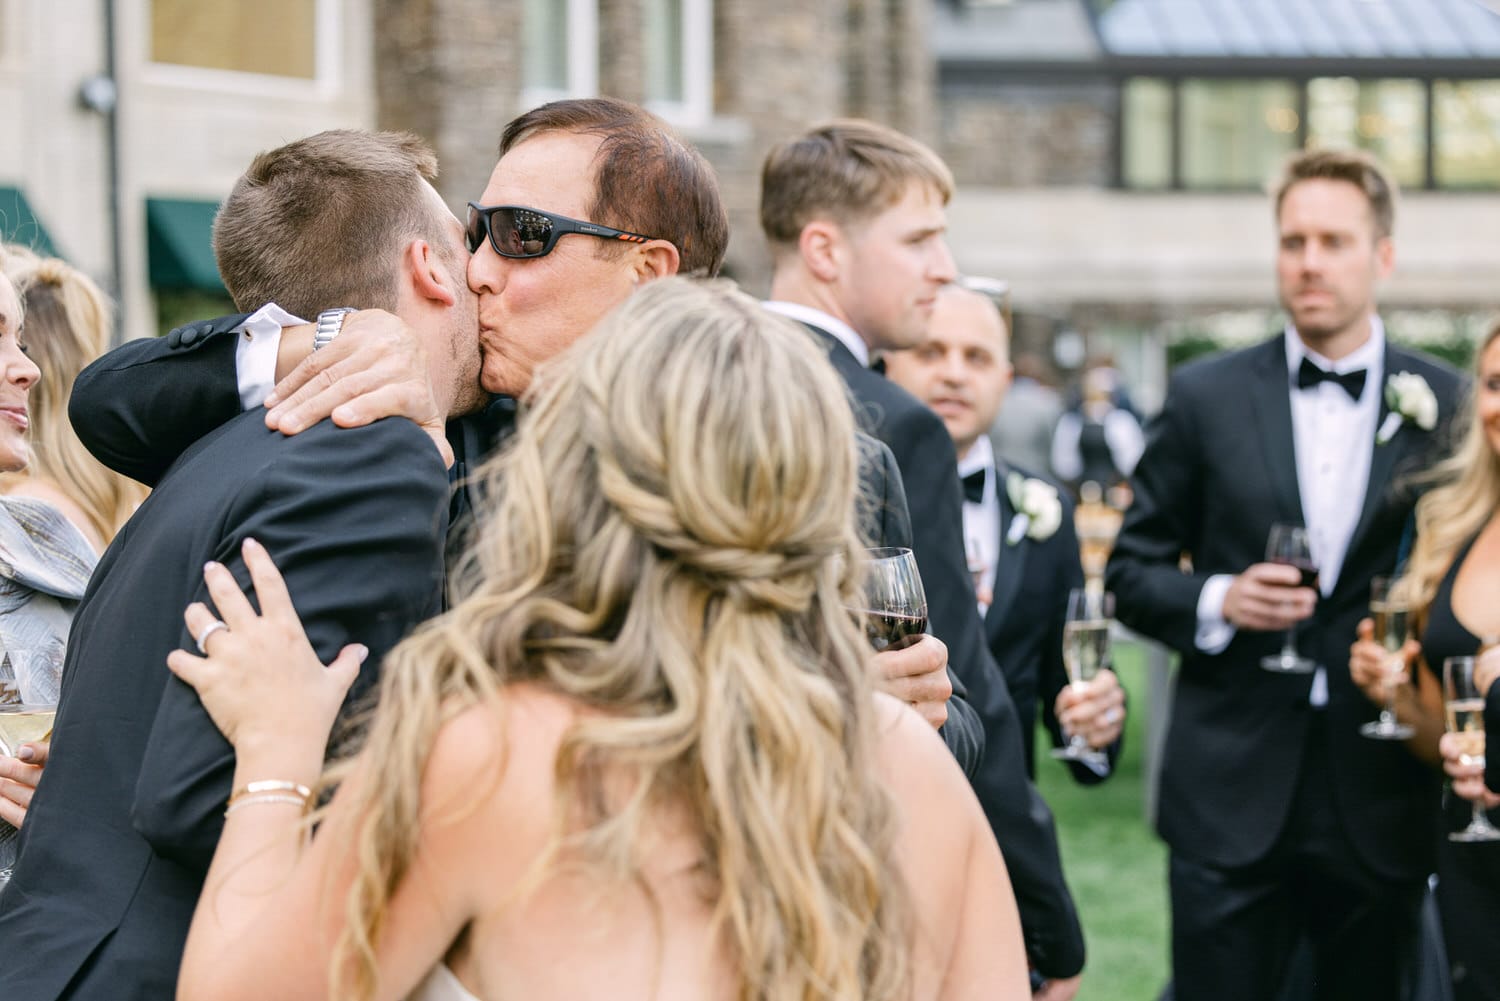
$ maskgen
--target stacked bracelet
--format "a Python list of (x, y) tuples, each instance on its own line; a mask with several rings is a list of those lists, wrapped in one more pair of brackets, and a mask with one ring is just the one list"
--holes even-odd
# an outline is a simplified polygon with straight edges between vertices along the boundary
[(281, 803), (299, 806), (305, 811), (312, 797), (312, 791), (307, 786), (294, 782), (283, 780), (264, 780), (248, 783), (233, 792), (227, 804), (226, 816), (243, 806), (261, 803)]

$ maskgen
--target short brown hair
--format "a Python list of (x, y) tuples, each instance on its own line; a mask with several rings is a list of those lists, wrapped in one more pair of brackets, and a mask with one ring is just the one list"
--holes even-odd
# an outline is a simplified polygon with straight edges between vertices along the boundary
[(342, 305), (392, 310), (396, 307), (398, 251), (409, 239), (426, 238), (451, 267), (452, 237), (445, 234), (422, 183), (437, 176), (436, 154), (419, 138), (408, 133), (329, 130), (257, 155), (223, 204), (215, 220), (212, 240), (221, 277), (239, 309), (249, 311), (273, 301), (294, 314), (309, 319), (324, 309)]
[[(703, 277), (716, 275), (727, 251), (729, 224), (713, 169), (698, 151), (680, 140), (663, 120), (637, 105), (610, 97), (554, 101), (517, 117), (506, 126), (499, 145), (500, 158), (525, 140), (551, 131), (601, 136), (592, 200), (587, 209), (590, 221), (672, 242), (680, 254), (680, 273)], [(619, 253), (618, 245), (599, 240), (600, 253)]]
[(1373, 156), (1360, 150), (1340, 149), (1315, 149), (1294, 154), (1285, 164), (1274, 191), (1274, 207), (1278, 220), (1285, 197), (1292, 187), (1301, 182), (1316, 179), (1340, 181), (1354, 185), (1364, 194), (1371, 208), (1377, 238), (1391, 237), (1393, 231), (1398, 187)]
[(762, 229), (773, 248), (794, 245), (806, 224), (823, 215), (843, 225), (862, 222), (898, 202), (913, 182), (929, 185), (947, 204), (955, 187), (951, 171), (935, 152), (916, 140), (883, 125), (859, 119), (841, 119), (824, 123), (773, 148), (763, 164), (760, 213)]

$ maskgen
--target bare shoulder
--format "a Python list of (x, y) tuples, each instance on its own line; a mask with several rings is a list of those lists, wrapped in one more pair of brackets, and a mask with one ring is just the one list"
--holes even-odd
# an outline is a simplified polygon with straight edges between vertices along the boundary
[(918, 794), (927, 788), (950, 795), (956, 790), (968, 790), (968, 783), (941, 737), (921, 716), (896, 698), (878, 691), (875, 696), (877, 726), (876, 760), (883, 776), (897, 795)]
[(545, 838), (549, 832), (556, 754), (565, 733), (581, 714), (577, 703), (533, 685), (509, 685), (494, 696), (467, 707), (444, 723), (436, 736), (423, 778), (424, 796), (429, 819), (441, 823), (454, 823), (476, 830), (492, 842), (493, 824), (504, 824), (513, 839)]

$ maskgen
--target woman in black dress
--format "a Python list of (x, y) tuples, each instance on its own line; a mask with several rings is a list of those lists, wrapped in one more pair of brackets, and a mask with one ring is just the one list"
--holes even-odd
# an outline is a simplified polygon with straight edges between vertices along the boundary
[[(1456, 1001), (1500, 998), (1500, 953), (1494, 949), (1492, 926), (1500, 907), (1500, 842), (1454, 843), (1446, 836), (1468, 823), (1472, 799), (1490, 807), (1500, 803), (1500, 798), (1484, 790), (1483, 766), (1461, 764), (1456, 741), (1442, 734), (1442, 671), (1445, 658), (1479, 654), (1500, 639), (1500, 605), (1492, 597), (1500, 591), (1500, 327), (1495, 326), (1479, 346), (1477, 372), (1468, 422), (1453, 456), (1431, 471), (1429, 482), (1436, 483), (1416, 507), (1416, 538), (1404, 575), (1398, 583), (1412, 606), (1421, 647), (1416, 685), (1405, 685), (1397, 703), (1399, 717), (1416, 728), (1412, 749), (1425, 758), (1438, 751), (1454, 786), (1446, 797), (1437, 831), (1437, 897)], [(1361, 623), (1361, 641), (1352, 649), (1351, 674), (1372, 699), (1384, 699), (1379, 676), (1380, 647), (1369, 641), (1369, 623)]]

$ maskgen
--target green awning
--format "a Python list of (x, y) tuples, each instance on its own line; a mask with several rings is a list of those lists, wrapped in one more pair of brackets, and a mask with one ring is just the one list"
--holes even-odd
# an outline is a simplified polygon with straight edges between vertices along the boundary
[(211, 242), (212, 225), (219, 203), (208, 201), (156, 198), (147, 198), (147, 217), (149, 279), (153, 288), (188, 289), (222, 292), (224, 288), (218, 274)]
[(0, 186), (0, 240), (27, 246), (43, 256), (56, 257), (60, 256), (41, 222), (31, 208), (23, 193), (17, 188)]

